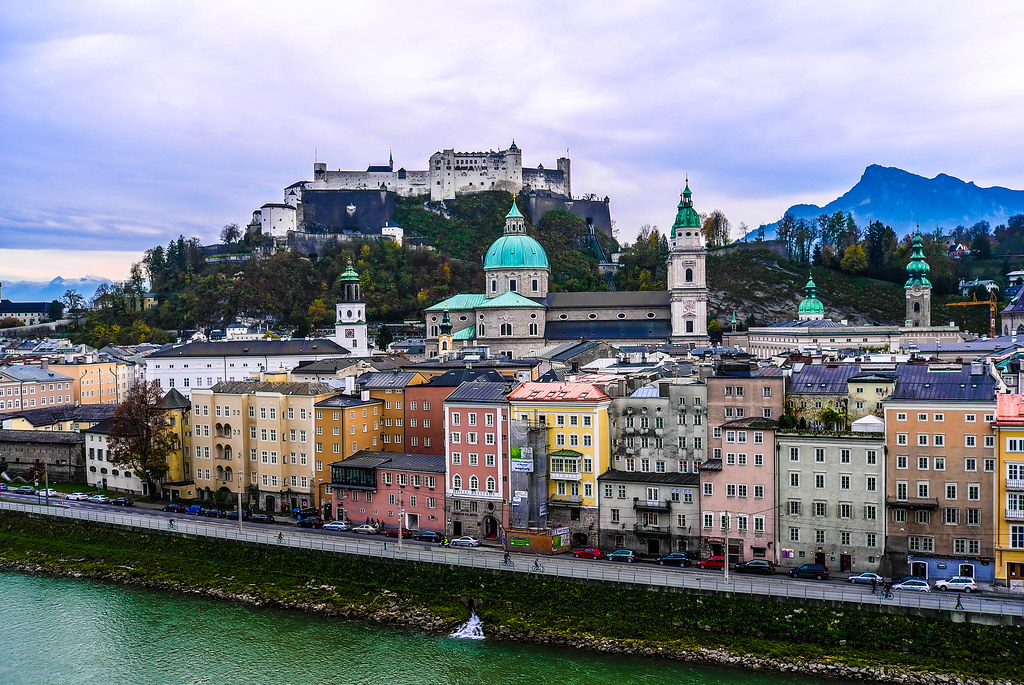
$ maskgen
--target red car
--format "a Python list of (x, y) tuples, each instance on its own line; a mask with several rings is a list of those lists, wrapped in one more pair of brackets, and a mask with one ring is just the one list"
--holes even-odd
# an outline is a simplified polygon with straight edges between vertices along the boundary
[(720, 570), (724, 568), (725, 560), (724, 556), (713, 556), (697, 562), (698, 568), (705, 569), (715, 569)]
[(599, 548), (583, 548), (573, 552), (573, 556), (576, 558), (602, 559), (606, 558), (604, 554)]

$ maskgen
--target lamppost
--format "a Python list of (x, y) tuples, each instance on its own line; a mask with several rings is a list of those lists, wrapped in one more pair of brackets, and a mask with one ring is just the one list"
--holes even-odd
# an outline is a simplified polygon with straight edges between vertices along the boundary
[[(238, 519), (239, 531), (242, 532), (243, 528), (242, 493), (244, 486), (244, 470), (240, 468), (238, 476)], [(242, 461), (244, 469), (244, 458)]]
[(398, 528), (398, 546), (400, 553), (402, 549), (402, 536), (404, 513), (404, 486), (400, 485), (399, 488), (399, 499), (398, 503), (399, 505)]

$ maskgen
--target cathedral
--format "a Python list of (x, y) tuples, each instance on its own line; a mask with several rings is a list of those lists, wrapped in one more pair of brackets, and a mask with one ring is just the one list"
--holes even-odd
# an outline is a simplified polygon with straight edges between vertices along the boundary
[(514, 200), (505, 220), (504, 234), (487, 249), (484, 262), (484, 292), (454, 295), (426, 310), (427, 355), (445, 357), (461, 347), (489, 346), (493, 352), (516, 358), (549, 345), (580, 339), (608, 341), (619, 345), (675, 343), (693, 348), (708, 344), (707, 321), (706, 247), (698, 213), (694, 209), (688, 183), (681, 195), (669, 240), (668, 291), (549, 293), (550, 264), (542, 245), (526, 233), (525, 219)]

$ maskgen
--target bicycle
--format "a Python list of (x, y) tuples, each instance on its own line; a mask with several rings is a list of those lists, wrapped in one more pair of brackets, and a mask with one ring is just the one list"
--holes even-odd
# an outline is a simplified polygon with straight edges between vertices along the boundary
[(168, 529), (171, 530), (176, 530), (176, 526), (175, 522), (172, 518), (168, 523)]
[(280, 544), (284, 542), (284, 535), (280, 531), (277, 537), (277, 542)]
[(888, 588), (882, 588), (878, 593), (879, 599), (893, 599), (894, 595), (893, 590)]
[(538, 563), (534, 563), (530, 568), (530, 572), (543, 573), (545, 570), (545, 566)]
[(502, 566), (504, 566), (510, 568), (514, 568), (515, 564), (514, 563), (511, 559), (503, 559), (498, 563)]

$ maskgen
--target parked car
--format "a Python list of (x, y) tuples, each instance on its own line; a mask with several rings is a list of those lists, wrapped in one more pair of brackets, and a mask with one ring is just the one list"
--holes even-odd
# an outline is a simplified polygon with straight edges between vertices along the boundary
[(669, 565), (667, 566), (688, 567), (691, 565), (691, 560), (685, 551), (674, 551), (665, 556), (657, 558), (657, 563), (662, 566)]
[(378, 532), (377, 527), (370, 524), (361, 524), (352, 528), (352, 532), (362, 534), (377, 534)]
[(419, 530), (413, 537), (413, 539), (420, 541), (435, 543), (441, 542), (444, 537), (442, 533), (430, 530)]
[(134, 506), (134, 500), (126, 497), (119, 497), (111, 500), (110, 504), (118, 506), (123, 506), (127, 507), (130, 506)]
[(108, 496), (101, 494), (97, 494), (88, 498), (87, 502), (93, 503), (106, 504), (110, 503), (110, 499)]
[(296, 521), (296, 526), (303, 528), (308, 528), (319, 529), (323, 527), (323, 520), (318, 517), (313, 517), (307, 516)]
[(605, 558), (604, 552), (598, 548), (584, 548), (573, 551), (573, 556), (576, 558), (601, 559)]
[(324, 523), (322, 527), (324, 530), (339, 531), (346, 531), (350, 530), (351, 526), (347, 521), (341, 520), (337, 520), (326, 523)]
[(959, 576), (948, 579), (944, 579), (936, 581), (934, 587), (936, 590), (947, 591), (953, 591), (969, 593), (978, 591), (978, 586), (973, 578), (964, 576)]
[(184, 505), (177, 503), (171, 503), (162, 507), (162, 511), (166, 512), (177, 513), (185, 513), (186, 509)]
[(272, 524), (276, 521), (273, 515), (265, 514), (253, 514), (250, 520), (255, 523), (268, 524)]
[(70, 494), (65, 495), (65, 500), (76, 501), (88, 501), (89, 495), (85, 493), (81, 492), (68, 493)]
[(0, 482), (0, 491), (7, 491), (8, 489), (8, 487), (6, 483)]
[[(386, 537), (397, 538), (400, 530), (396, 527), (391, 528), (385, 528), (381, 531)], [(407, 539), (411, 538), (413, 534), (409, 529), (403, 527), (401, 533), (402, 531), (402, 538)]]
[(207, 508), (204, 505), (194, 504), (189, 506), (185, 509), (185, 513), (191, 515), (203, 515)]
[[(234, 509), (226, 512), (225, 518), (230, 519), (237, 521), (239, 517), (239, 509)], [(251, 511), (247, 509), (243, 509), (241, 513), (241, 517), (243, 521), (251, 520), (252, 516)]]
[(812, 578), (820, 580), (828, 579), (829, 573), (827, 567), (819, 564), (805, 564), (797, 568), (790, 570), (789, 575), (794, 578)]
[(618, 549), (608, 554), (607, 559), (611, 561), (619, 561), (627, 563), (635, 563), (638, 559), (638, 555), (630, 549)]
[(697, 567), (701, 569), (716, 569), (720, 570), (724, 568), (726, 562), (724, 556), (712, 556), (697, 562)]
[(906, 575), (899, 578), (894, 579), (891, 581), (893, 585), (901, 584), (907, 581), (912, 580), (918, 580), (925, 581), (925, 579), (921, 577), (912, 575)]
[(307, 508), (299, 508), (293, 509), (293, 512), (292, 512), (296, 519), (300, 519), (304, 518), (321, 516), (319, 510), (315, 508), (305, 507)]
[(32, 495), (36, 493), (36, 489), (32, 486), (27, 485), (23, 486), (19, 486), (15, 491), (17, 494)]
[(448, 546), (455, 547), (477, 547), (481, 544), (479, 539), (473, 536), (466, 535), (451, 540)]
[(931, 588), (926, 580), (910, 579), (900, 583), (893, 583), (892, 589), (899, 590), (921, 592), (930, 592)]
[(202, 515), (209, 517), (218, 518), (224, 518), (228, 515), (226, 511), (218, 508), (209, 508), (202, 512)]
[(755, 559), (736, 564), (734, 570), (738, 573), (753, 573), (765, 575), (771, 575), (775, 573), (775, 566), (773, 562), (766, 560)]
[(866, 572), (858, 575), (849, 576), (848, 581), (854, 584), (872, 584), (873, 582), (880, 586), (886, 581), (881, 575), (871, 572)]
[(56, 490), (52, 488), (47, 489), (45, 488), (40, 490), (35, 493), (41, 497), (57, 497), (61, 494)]

